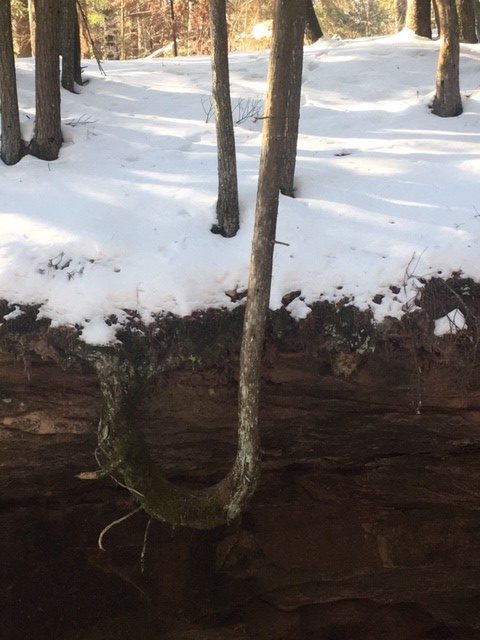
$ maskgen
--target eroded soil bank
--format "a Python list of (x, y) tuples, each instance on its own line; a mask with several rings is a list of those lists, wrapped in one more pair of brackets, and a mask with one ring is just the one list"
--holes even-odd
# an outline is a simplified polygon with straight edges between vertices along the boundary
[[(109, 523), (135, 509), (135, 500), (111, 478), (96, 479), (94, 454), (100, 402), (98, 381), (72, 331), (51, 330), (46, 322), (36, 322), (34, 310), (4, 323), (0, 330), (0, 636), (13, 640), (181, 639), (224, 640), (472, 640), (480, 638), (480, 385), (477, 349), (479, 340), (480, 294), (475, 284), (459, 279), (426, 285), (420, 310), (376, 328), (351, 307), (321, 304), (298, 325), (283, 310), (272, 315), (265, 350), (262, 396), (263, 475), (260, 488), (243, 520), (209, 533), (172, 529), (138, 513), (105, 534), (105, 552), (97, 548), (98, 533)], [(156, 455), (175, 481), (203, 485), (219, 478), (228, 468), (235, 450), (237, 357), (242, 318), (240, 313), (211, 313), (185, 320), (163, 319), (147, 331), (139, 326), (123, 335), (125, 358), (169, 358), (170, 368), (147, 393), (138, 412), (138, 422)], [(437, 339), (433, 334), (433, 320), (456, 308), (463, 312), (469, 329)]]

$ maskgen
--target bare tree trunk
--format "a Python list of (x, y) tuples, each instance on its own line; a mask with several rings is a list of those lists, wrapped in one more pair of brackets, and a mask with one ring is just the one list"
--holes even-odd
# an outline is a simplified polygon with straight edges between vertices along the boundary
[(437, 36), (440, 37), (441, 35), (440, 19), (440, 15), (438, 5), (438, 1), (440, 0), (433, 0), (432, 2), (435, 21), (437, 29)]
[(75, 27), (74, 42), (74, 79), (75, 83), (81, 86), (89, 82), (82, 79), (81, 51), (81, 45), (80, 24), (81, 16), (78, 11), (77, 3), (75, 1), (75, 16), (76, 18), (74, 23)]
[(302, 80), (305, 21), (305, 10), (311, 0), (297, 0), (297, 14), (291, 26), (292, 34), (292, 55), (290, 65), (290, 77), (288, 85), (287, 108), (283, 155), (283, 163), (281, 177), (281, 193), (290, 197), (294, 197), (294, 182), (299, 124)]
[(431, 39), (432, 35), (431, 26), (431, 0), (407, 0), (406, 21), (406, 27), (414, 32), (418, 36), (426, 37)]
[(394, 4), (395, 14), (395, 19), (396, 27), (397, 31), (401, 31), (405, 26), (407, 5), (407, 0), (395, 0)]
[(61, 38), (62, 71), (61, 76), (61, 83), (63, 88), (73, 93), (75, 92), (75, 76), (76, 48), (76, 28), (78, 21), (76, 7), (76, 0), (62, 0)]
[(90, 354), (86, 356), (92, 360), (98, 372), (104, 403), (102, 417), (99, 427), (99, 452), (108, 458), (110, 473), (113, 469), (122, 474), (126, 486), (150, 516), (169, 523), (201, 529), (210, 529), (238, 517), (255, 491), (260, 472), (260, 449), (258, 425), (259, 392), (263, 346), (270, 294), (280, 183), (282, 151), (292, 50), (291, 27), (297, 11), (296, 0), (276, 0), (276, 4), (265, 113), (264, 133), (260, 164), (255, 223), (240, 361), (238, 428), (238, 445), (237, 454), (231, 471), (222, 481), (207, 489), (193, 490), (173, 485), (150, 457), (142, 437), (134, 422), (136, 409), (144, 380), (155, 373), (154, 367), (143, 359), (136, 364), (121, 359), (115, 351)]
[(0, 40), (0, 106), (1, 128), (1, 139), (0, 156), (5, 164), (12, 165), (18, 162), (23, 154), (23, 148), (20, 130), (14, 54), (13, 45), (10, 0), (0, 0), (0, 32), (2, 36)]
[(438, 61), (436, 79), (436, 91), (432, 108), (433, 114), (443, 117), (451, 117), (460, 115), (463, 111), (459, 86), (459, 51), (458, 26), (455, 0), (438, 0), (438, 6), (440, 17), (442, 38)]
[(478, 41), (476, 32), (474, 3), (473, 0), (456, 0), (456, 6), (458, 18), (459, 32), (459, 38), (460, 42), (471, 43), (477, 43)]
[(30, 144), (30, 151), (33, 155), (45, 160), (55, 160), (58, 156), (62, 142), (60, 100), (59, 37), (59, 29), (61, 22), (61, 9), (59, 0), (35, 0), (36, 18), (36, 52), (35, 75), (36, 105), (36, 116), (34, 136)]
[(172, 36), (173, 46), (173, 51), (174, 57), (178, 57), (178, 49), (175, 17), (174, 0), (169, 0), (170, 9), (171, 23)]
[(34, 0), (28, 0), (28, 14), (29, 22), (30, 38), (32, 54), (34, 54), (35, 50), (36, 36), (36, 30), (35, 13)]
[(480, 43), (480, 0), (473, 0), (474, 11), (475, 15), (475, 26), (477, 38)]
[(218, 172), (217, 226), (213, 229), (226, 237), (232, 237), (237, 233), (239, 226), (239, 211), (235, 138), (231, 106), (228, 58), (228, 37), (226, 15), (226, 0), (210, 0), (210, 25), (213, 50), (212, 63), (212, 91), (214, 104), (217, 136)]
[(320, 39), (324, 35), (322, 30), (316, 14), (315, 9), (313, 5), (313, 0), (306, 0), (305, 33), (306, 38), (308, 43), (313, 43)]

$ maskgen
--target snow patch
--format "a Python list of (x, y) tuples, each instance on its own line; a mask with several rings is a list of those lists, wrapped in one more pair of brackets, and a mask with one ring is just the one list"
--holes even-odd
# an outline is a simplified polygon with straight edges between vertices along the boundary
[(449, 334), (455, 334), (462, 330), (466, 330), (468, 327), (463, 313), (458, 309), (454, 309), (444, 316), (435, 320), (434, 335), (438, 337)]

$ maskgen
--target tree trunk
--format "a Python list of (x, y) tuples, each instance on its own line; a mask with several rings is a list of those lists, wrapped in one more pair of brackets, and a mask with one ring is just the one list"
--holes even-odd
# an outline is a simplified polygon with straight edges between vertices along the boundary
[(456, 7), (458, 16), (459, 34), (459, 38), (460, 42), (471, 43), (477, 43), (478, 41), (476, 31), (474, 1), (472, 0), (456, 0)]
[(59, 33), (61, 10), (59, 0), (36, 0), (35, 4), (36, 14), (36, 53), (35, 76), (36, 104), (36, 116), (34, 136), (30, 144), (30, 150), (33, 155), (45, 160), (53, 160), (57, 159), (62, 142), (60, 102), (59, 53)]
[(473, 0), (473, 4), (475, 17), (475, 23), (476, 35), (479, 42), (480, 40), (480, 0)]
[(431, 26), (431, 0), (407, 0), (406, 21), (406, 27), (414, 32), (418, 36), (426, 37), (431, 39), (432, 35)]
[(262, 355), (270, 293), (279, 193), (283, 142), (292, 51), (291, 27), (297, 13), (296, 0), (277, 0), (276, 4), (265, 113), (264, 135), (261, 156), (254, 232), (240, 360), (238, 424), (238, 445), (237, 454), (231, 472), (221, 481), (208, 489), (194, 490), (174, 486), (150, 457), (142, 436), (134, 423), (136, 409), (145, 381), (163, 367), (161, 363), (156, 369), (145, 358), (135, 363), (121, 359), (117, 353), (98, 352), (87, 355), (95, 365), (100, 380), (104, 404), (99, 430), (99, 452), (108, 458), (107, 472), (115, 470), (123, 475), (124, 483), (150, 516), (166, 522), (202, 529), (209, 529), (236, 518), (242, 511), (256, 488), (260, 471), (260, 450), (258, 426), (259, 391)]
[(76, 2), (75, 4), (75, 19), (74, 23), (75, 27), (74, 42), (74, 79), (75, 83), (81, 86), (89, 82), (82, 79), (82, 68), (81, 61), (82, 57), (81, 52), (81, 45), (80, 24), (79, 24), (81, 17), (78, 12)]
[(315, 9), (313, 5), (313, 0), (306, 0), (305, 32), (305, 35), (308, 43), (313, 43), (320, 39), (324, 35), (322, 30), (316, 14)]
[(397, 31), (401, 31), (405, 27), (407, 4), (407, 0), (394, 0), (395, 19), (396, 27)]
[(463, 111), (459, 86), (459, 49), (458, 26), (455, 0), (438, 0), (438, 5), (442, 35), (437, 68), (436, 81), (436, 91), (432, 108), (433, 114), (443, 117), (451, 117), (460, 115)]
[(61, 79), (61, 83), (63, 88), (73, 93), (75, 92), (75, 83), (76, 75), (75, 70), (77, 54), (76, 55), (77, 40), (76, 36), (77, 32), (76, 28), (78, 21), (76, 9), (76, 0), (62, 0), (61, 41), (62, 68)]
[(441, 35), (440, 19), (440, 15), (438, 5), (438, 0), (433, 0), (432, 4), (433, 6), (433, 10), (434, 14), (435, 22), (437, 29), (437, 35), (439, 39)]
[(18, 162), (23, 154), (23, 148), (20, 130), (14, 54), (11, 23), (11, 9), (10, 0), (0, 0), (0, 32), (2, 36), (0, 40), (0, 101), (1, 137), (0, 158), (8, 165), (12, 165)]
[(28, 13), (29, 25), (31, 48), (32, 54), (33, 56), (35, 51), (36, 35), (36, 24), (35, 13), (34, 0), (28, 0)]
[(172, 35), (173, 49), (173, 53), (174, 57), (178, 57), (178, 52), (177, 35), (176, 30), (175, 17), (174, 0), (170, 0), (169, 3), (170, 7), (171, 25)]
[(217, 226), (215, 229), (225, 237), (232, 237), (237, 233), (239, 226), (239, 212), (235, 138), (231, 106), (228, 58), (228, 35), (226, 17), (226, 0), (210, 0), (210, 23), (213, 52), (212, 59), (212, 90), (215, 114), (217, 136), (218, 174)]
[(311, 4), (310, 0), (305, 5), (305, 0), (297, 0), (297, 14), (291, 27), (292, 33), (292, 56), (290, 64), (290, 75), (288, 85), (287, 109), (283, 156), (283, 163), (281, 177), (281, 193), (290, 197), (294, 197), (294, 182), (299, 124), (302, 80), (305, 21), (305, 7)]

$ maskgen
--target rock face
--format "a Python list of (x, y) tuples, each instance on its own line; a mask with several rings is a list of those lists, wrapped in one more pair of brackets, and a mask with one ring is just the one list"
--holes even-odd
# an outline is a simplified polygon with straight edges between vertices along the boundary
[[(174, 530), (137, 512), (104, 535), (105, 552), (97, 548), (97, 537), (104, 526), (136, 509), (135, 500), (112, 478), (96, 479), (94, 454), (100, 401), (97, 379), (87, 365), (63, 370), (57, 337), (46, 328), (5, 328), (0, 366), (0, 636), (13, 640), (180, 639), (225, 640), (472, 640), (480, 638), (480, 386), (477, 361), (477, 291), (456, 282), (426, 287), (421, 310), (401, 322), (390, 322), (369, 334), (365, 317), (350, 311), (320, 307), (298, 326), (282, 315), (273, 317), (265, 350), (262, 397), (263, 477), (255, 498), (241, 520), (211, 532)], [(175, 481), (201, 485), (217, 480), (228, 468), (235, 449), (237, 352), (239, 324), (196, 318), (183, 325), (179, 339), (195, 366), (176, 366), (148, 391), (138, 411), (138, 422), (157, 457)], [(439, 338), (433, 335), (433, 320), (461, 305), (469, 329)]]

